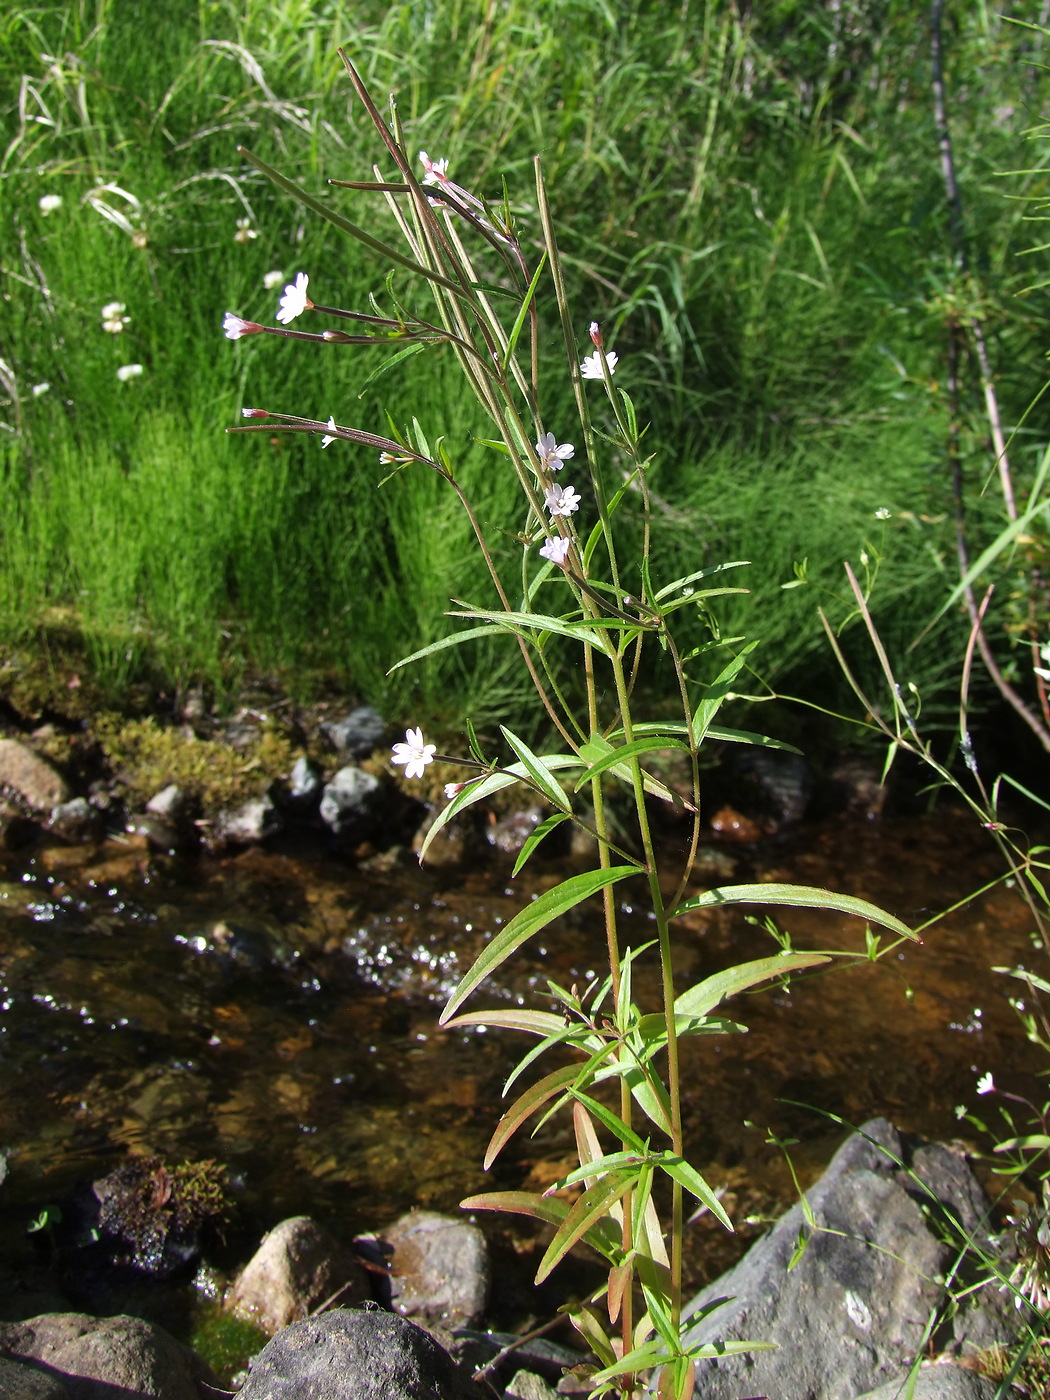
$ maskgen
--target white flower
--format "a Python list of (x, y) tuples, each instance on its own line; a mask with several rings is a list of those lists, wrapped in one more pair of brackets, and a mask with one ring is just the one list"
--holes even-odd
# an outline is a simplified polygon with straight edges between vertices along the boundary
[(299, 316), (307, 307), (312, 306), (307, 294), (307, 290), (309, 279), (307, 274), (299, 272), (294, 282), (286, 285), (276, 315), (277, 320), (286, 325)]
[(240, 243), (246, 243), (258, 237), (258, 233), (251, 228), (251, 222), (249, 218), (245, 217), (237, 220), (237, 231), (233, 238)]
[(141, 376), (144, 372), (144, 367), (140, 364), (130, 364), (119, 367), (116, 371), (116, 377), (122, 382), (126, 382), (134, 378)]
[(545, 503), (550, 512), (552, 517), (562, 516), (567, 517), (578, 509), (581, 498), (572, 486), (563, 487), (559, 484), (555, 484), (545, 491)]
[[(322, 436), (321, 441), (321, 447), (326, 448), (331, 442), (336, 440), (336, 436), (327, 434)], [(332, 416), (327, 422), (327, 426), (334, 431), (337, 427)]]
[(280, 270), (274, 270), (264, 274), (263, 283), (265, 290), (271, 291), (281, 284), (284, 279), (285, 273)]
[(48, 194), (41, 197), (38, 202), (39, 207), (44, 215), (47, 215), (61, 207), (63, 201), (61, 196), (56, 194)]
[(540, 548), (539, 552), (541, 556), (558, 565), (564, 565), (567, 556), (570, 548), (570, 540), (559, 536), (550, 537)]
[(420, 150), (418, 158), (424, 167), (425, 173), (421, 181), (422, 185), (440, 185), (447, 182), (447, 176), (448, 160), (444, 158), (436, 161), (431, 160), (426, 151)]
[(125, 304), (118, 302), (110, 302), (103, 307), (101, 313), (101, 328), (106, 332), (112, 334), (119, 334), (123, 332), (125, 326), (130, 323), (130, 317), (123, 314), (125, 310)]
[(426, 766), (433, 761), (436, 745), (424, 744), (421, 728), (406, 730), (406, 742), (394, 744), (392, 752), (392, 761), (396, 764), (405, 764), (405, 777), (409, 779), (422, 777)]
[[(580, 365), (581, 376), (585, 379), (603, 379), (604, 377), (601, 355), (597, 351), (581, 359)], [(616, 351), (609, 351), (605, 353), (610, 376), (614, 373), (618, 358)]]
[(875, 518), (879, 520), (885, 520), (891, 517), (891, 511), (885, 507), (879, 507), (875, 512)]
[(980, 1095), (985, 1095), (995, 1091), (995, 1086), (992, 1073), (989, 1071), (979, 1078), (976, 1088), (976, 1092)]
[(444, 785), (444, 794), (446, 798), (450, 800), (459, 794), (467, 784), (463, 782), (451, 782)]
[(262, 332), (265, 328), (258, 324), (247, 321), (227, 311), (224, 318), (223, 327), (226, 337), (232, 340), (237, 340), (243, 336)]
[(103, 320), (112, 319), (121, 315), (126, 309), (126, 304), (114, 301), (103, 306), (100, 314)]
[(588, 332), (593, 342), (597, 344), (601, 334), (597, 320), (593, 320), (589, 325)]
[(34, 399), (39, 397), (48, 392), (51, 386), (49, 382), (42, 382), (32, 386), (31, 392)]
[(535, 447), (541, 466), (548, 471), (560, 471), (565, 461), (574, 456), (574, 447), (571, 443), (557, 444), (553, 433), (547, 433), (536, 442)]

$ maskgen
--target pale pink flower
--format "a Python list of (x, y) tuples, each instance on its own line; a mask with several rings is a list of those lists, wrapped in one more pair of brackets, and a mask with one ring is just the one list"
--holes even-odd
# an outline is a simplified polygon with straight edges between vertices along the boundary
[(223, 322), (223, 329), (228, 339), (237, 340), (243, 336), (263, 332), (264, 328), (262, 325), (248, 321), (236, 316), (232, 313), (227, 312)]
[(540, 555), (553, 563), (564, 566), (571, 544), (570, 540), (559, 536), (555, 536), (546, 540), (539, 550)]
[[(585, 379), (604, 379), (604, 374), (601, 355), (596, 350), (594, 353), (584, 357), (580, 363), (581, 376)], [(616, 351), (608, 351), (605, 356), (610, 376), (614, 373), (618, 358)]]
[(421, 778), (427, 765), (433, 761), (437, 746), (424, 743), (421, 728), (406, 730), (406, 742), (394, 744), (392, 751), (392, 762), (405, 765), (405, 777), (409, 779)]
[[(321, 441), (321, 447), (326, 448), (332, 442), (336, 440), (336, 436), (327, 434), (322, 436)], [(327, 422), (327, 427), (334, 431), (337, 427), (332, 416)]]
[(426, 151), (420, 150), (418, 158), (424, 167), (425, 173), (421, 181), (422, 185), (439, 185), (448, 183), (447, 169), (448, 165), (448, 160), (444, 158), (436, 161), (431, 160)]
[(307, 294), (309, 278), (307, 274), (299, 271), (293, 283), (287, 284), (279, 303), (276, 319), (286, 325), (298, 317), (304, 310), (313, 306)]
[(995, 1091), (994, 1077), (990, 1071), (979, 1078), (976, 1088), (976, 1092), (980, 1095), (985, 1095)]
[(575, 448), (571, 443), (558, 444), (553, 433), (547, 433), (536, 442), (535, 446), (541, 467), (548, 471), (560, 471), (565, 461), (573, 457)]
[(567, 517), (578, 510), (581, 498), (572, 486), (563, 487), (558, 484), (554, 484), (545, 491), (545, 503), (551, 514), (552, 518), (560, 516)]

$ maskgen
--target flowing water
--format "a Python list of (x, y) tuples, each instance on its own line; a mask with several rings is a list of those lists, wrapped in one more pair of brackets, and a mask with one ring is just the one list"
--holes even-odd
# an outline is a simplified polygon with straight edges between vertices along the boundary
[[(102, 1175), (132, 1151), (180, 1160), (215, 1157), (229, 1167), (238, 1202), (242, 1244), (285, 1215), (310, 1212), (345, 1236), (380, 1227), (414, 1205), (453, 1211), (463, 1195), (485, 1189), (544, 1186), (572, 1164), (572, 1138), (564, 1118), (515, 1143), (486, 1175), (480, 1161), (498, 1114), (502, 1081), (524, 1042), (507, 1034), (438, 1030), (440, 1005), (489, 936), (531, 898), (572, 871), (571, 857), (534, 861), (513, 882), (503, 856), (463, 869), (422, 870), (408, 853), (356, 869), (317, 849), (250, 850), (231, 858), (191, 865), (112, 842), (100, 848), (52, 846), (5, 858), (0, 871), (0, 1147), (8, 1150), (8, 1179), (0, 1191), (0, 1228), (13, 1239), (45, 1202), (60, 1200), (75, 1180)], [(977, 1107), (976, 1076), (992, 1069), (999, 1085), (1033, 1095), (1040, 1064), (1006, 999), (1018, 986), (988, 972), (992, 966), (1036, 961), (1021, 900), (1001, 886), (966, 903), (883, 963), (794, 982), (790, 989), (737, 1000), (730, 1009), (749, 1034), (688, 1041), (683, 1057), (684, 1111), (690, 1157), (717, 1187), (741, 1228), (734, 1239), (707, 1220), (691, 1230), (687, 1259), (694, 1283), (719, 1273), (792, 1193), (789, 1175), (766, 1130), (792, 1135), (802, 1181), (810, 1180), (844, 1132), (826, 1113), (857, 1123), (883, 1113), (902, 1127), (949, 1139), (961, 1131), (954, 1106)], [(914, 925), (961, 898), (999, 871), (989, 842), (968, 818), (949, 812), (882, 823), (848, 819), (803, 827), (738, 859), (736, 879), (792, 879), (869, 898)], [(475, 1007), (510, 1001), (544, 1005), (545, 978), (582, 985), (602, 966), (604, 939), (599, 918), (579, 911), (530, 941), (473, 1000)], [(676, 966), (683, 986), (727, 965), (776, 951), (771, 938), (738, 910), (722, 909), (680, 921), (674, 935)], [(801, 947), (863, 949), (865, 932), (857, 920), (793, 909), (779, 918)], [(526, 1221), (492, 1227), (497, 1246), (530, 1262), (536, 1241)], [(630, 886), (619, 886), (626, 938), (637, 945), (653, 935)], [(638, 997), (656, 1002), (652, 972), (639, 976)], [(22, 1306), (0, 1296), (0, 1315)]]

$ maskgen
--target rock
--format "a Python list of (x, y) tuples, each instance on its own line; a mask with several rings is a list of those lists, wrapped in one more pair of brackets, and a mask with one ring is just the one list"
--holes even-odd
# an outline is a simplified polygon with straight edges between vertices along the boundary
[(6, 1400), (69, 1400), (69, 1392), (58, 1377), (27, 1363), (0, 1358), (0, 1395)]
[(812, 775), (804, 756), (787, 751), (759, 747), (743, 746), (734, 749), (727, 763), (731, 775), (733, 804), (741, 807), (751, 816), (766, 819), (777, 826), (802, 820), (810, 802), (813, 786)]
[(358, 1303), (371, 1298), (367, 1275), (353, 1255), (319, 1227), (310, 1217), (302, 1216), (286, 1219), (268, 1233), (227, 1296), (225, 1306), (233, 1314), (256, 1325), (272, 1335), (292, 1323), (307, 1318), (311, 1311), (349, 1284), (340, 1297), (342, 1303)]
[(146, 804), (146, 812), (169, 823), (176, 823), (186, 815), (188, 804), (188, 796), (175, 784), (169, 784), (151, 797)]
[(466, 1221), (423, 1210), (404, 1215), (382, 1236), (391, 1248), (391, 1302), (397, 1312), (447, 1326), (468, 1326), (483, 1314), (489, 1290), (489, 1268), (487, 1244), (480, 1228)]
[(146, 813), (130, 815), (125, 824), (125, 831), (132, 836), (145, 837), (148, 848), (164, 852), (174, 852), (178, 843), (178, 834), (173, 824), (162, 817), (147, 811)]
[(539, 1376), (529, 1371), (519, 1370), (504, 1389), (504, 1397), (515, 1397), (515, 1400), (558, 1400), (558, 1392)]
[(380, 784), (376, 777), (353, 765), (342, 767), (325, 786), (320, 805), (320, 816), (336, 835), (341, 835), (362, 825), (374, 809)]
[(976, 1372), (953, 1365), (935, 1364), (923, 1366), (914, 1376), (914, 1389), (910, 1373), (906, 1373), (857, 1399), (859, 1400), (994, 1400), (1000, 1389), (993, 1380)]
[(271, 798), (267, 795), (260, 798), (252, 799), (235, 808), (222, 810), (217, 817), (212, 837), (212, 843), (246, 846), (260, 843), (281, 830), (281, 818)]
[(499, 850), (507, 854), (517, 854), (543, 818), (543, 814), (538, 807), (531, 807), (509, 814), (494, 823), (486, 833), (488, 841)]
[(8, 1355), (39, 1363), (43, 1374), (58, 1375), (69, 1400), (199, 1400), (198, 1381), (208, 1383), (212, 1379), (203, 1362), (162, 1328), (128, 1316), (97, 1318), (82, 1314), (44, 1314), (24, 1322), (0, 1324), (0, 1346)]
[[(968, 1231), (981, 1235), (988, 1202), (965, 1162), (946, 1148), (925, 1144), (912, 1153), (886, 1120), (874, 1120), (846, 1142), (807, 1197), (818, 1226), (836, 1234), (809, 1230), (800, 1205), (789, 1210), (731, 1271), (703, 1290), (687, 1307), (690, 1313), (724, 1296), (730, 1299), (687, 1334), (691, 1343), (746, 1339), (778, 1343), (780, 1350), (698, 1363), (696, 1392), (707, 1400), (734, 1400), (741, 1395), (790, 1395), (793, 1400), (851, 1400), (907, 1370), (924, 1341), (926, 1322), (943, 1297), (936, 1279), (952, 1264), (959, 1246), (943, 1242), (948, 1225), (959, 1242)], [(802, 1232), (809, 1243), (791, 1274), (787, 1270)], [(930, 1183), (925, 1193), (915, 1178)], [(936, 1218), (931, 1226), (923, 1208)]]
[(451, 1358), (426, 1331), (404, 1318), (376, 1310), (335, 1309), (314, 1319), (295, 1323), (278, 1333), (252, 1361), (249, 1374), (239, 1394), (239, 1400), (479, 1400), (486, 1394), (457, 1369)]
[(376, 709), (366, 705), (354, 709), (343, 720), (322, 723), (321, 728), (337, 750), (350, 753), (356, 757), (367, 757), (378, 747), (383, 745), (387, 729), (386, 722)]
[(9, 788), (18, 794), (34, 812), (48, 813), (71, 797), (69, 786), (47, 761), (26, 745), (14, 739), (0, 739), (0, 786)]
[(887, 789), (881, 781), (881, 768), (857, 755), (846, 755), (829, 772), (827, 778), (827, 798), (833, 810), (842, 810), (871, 819), (879, 817), (883, 810), (887, 796)]
[(319, 797), (322, 787), (322, 779), (318, 771), (305, 755), (301, 755), (296, 759), (289, 776), (288, 799), (293, 806), (301, 809), (309, 806)]
[(54, 806), (48, 825), (50, 831), (67, 841), (76, 842), (92, 840), (102, 833), (103, 817), (84, 797), (77, 797)]

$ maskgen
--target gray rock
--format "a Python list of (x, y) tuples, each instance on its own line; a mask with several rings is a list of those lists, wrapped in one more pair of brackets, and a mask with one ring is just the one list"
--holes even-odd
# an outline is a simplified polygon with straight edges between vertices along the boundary
[(53, 807), (48, 825), (50, 830), (64, 840), (76, 842), (90, 840), (101, 833), (103, 819), (100, 813), (83, 797), (77, 797)]
[(253, 1359), (248, 1377), (239, 1394), (239, 1400), (481, 1400), (483, 1392), (459, 1371), (450, 1357), (427, 1332), (404, 1318), (377, 1310), (335, 1310), (285, 1328)]
[(504, 1397), (513, 1397), (517, 1400), (558, 1400), (558, 1392), (539, 1376), (529, 1371), (519, 1370), (504, 1389)]
[(291, 1323), (306, 1319), (314, 1308), (324, 1303), (346, 1285), (340, 1299), (344, 1304), (363, 1302), (371, 1296), (366, 1274), (351, 1254), (307, 1216), (288, 1218), (269, 1232), (227, 1296), (225, 1306), (233, 1314), (256, 1325), (272, 1335)]
[(46, 760), (29, 747), (14, 739), (0, 739), (0, 786), (9, 788), (18, 794), (34, 812), (49, 813), (57, 806), (67, 801), (71, 794), (67, 783)]
[[(800, 1205), (793, 1208), (729, 1272), (703, 1290), (689, 1305), (688, 1313), (724, 1297), (730, 1300), (688, 1332), (690, 1342), (744, 1339), (777, 1343), (779, 1350), (698, 1363), (696, 1392), (707, 1400), (734, 1400), (742, 1394), (790, 1395), (793, 1400), (851, 1400), (907, 1370), (923, 1343), (926, 1322), (943, 1297), (936, 1279), (952, 1263), (958, 1249), (943, 1242), (946, 1230), (979, 1232), (988, 1205), (964, 1161), (944, 1147), (924, 1146), (910, 1160), (899, 1135), (885, 1120), (874, 1120), (861, 1130), (868, 1137), (852, 1136), (806, 1196), (818, 1226), (829, 1232), (809, 1231)], [(931, 1202), (910, 1174), (898, 1168), (896, 1157), (912, 1167), (914, 1174), (928, 1179), (936, 1200)], [(807, 1247), (792, 1272), (787, 1271), (801, 1234), (809, 1237)], [(931, 1224), (919, 1202), (930, 1203), (939, 1219)]]
[(320, 816), (335, 834), (342, 834), (362, 823), (373, 811), (380, 784), (376, 777), (353, 765), (349, 765), (338, 770), (331, 780), (325, 785), (320, 805)]
[(69, 1400), (69, 1393), (60, 1378), (31, 1364), (0, 1358), (0, 1395), (5, 1400)]
[(467, 1221), (419, 1209), (402, 1217), (382, 1236), (393, 1251), (390, 1263), (392, 1307), (398, 1312), (450, 1327), (469, 1325), (480, 1317), (486, 1305), (490, 1280), (487, 1245), (481, 1229)]
[(125, 824), (125, 829), (129, 834), (144, 837), (151, 848), (166, 852), (174, 852), (178, 843), (178, 835), (173, 823), (151, 812), (129, 815)]
[(44, 1314), (23, 1322), (0, 1324), (0, 1347), (10, 1356), (36, 1362), (44, 1375), (57, 1375), (70, 1400), (199, 1400), (198, 1381), (209, 1382), (210, 1374), (197, 1356), (159, 1327), (129, 1316), (97, 1318), (81, 1314)]
[(238, 807), (221, 811), (216, 820), (215, 835), (222, 843), (242, 846), (258, 844), (279, 831), (282, 825), (280, 816), (272, 800), (268, 795), (245, 802)]
[(292, 803), (300, 807), (309, 806), (319, 795), (322, 788), (322, 779), (316, 768), (305, 755), (301, 755), (296, 759), (289, 776), (289, 785), (288, 796)]
[(936, 1364), (922, 1367), (915, 1375), (913, 1389), (911, 1374), (907, 1373), (869, 1392), (857, 1400), (994, 1400), (998, 1392), (998, 1385), (989, 1378), (967, 1369), (952, 1365)]
[(169, 784), (151, 797), (146, 804), (146, 812), (169, 822), (176, 823), (185, 815), (188, 803), (188, 796), (175, 784)]
[(536, 806), (508, 814), (488, 828), (486, 835), (489, 842), (502, 852), (509, 854), (517, 854), (545, 816)]
[(387, 729), (386, 722), (376, 709), (366, 705), (354, 709), (343, 720), (323, 723), (320, 727), (338, 750), (350, 753), (356, 757), (366, 757), (383, 744)]

